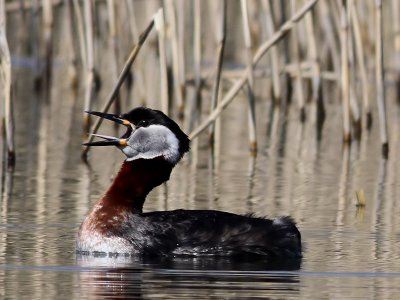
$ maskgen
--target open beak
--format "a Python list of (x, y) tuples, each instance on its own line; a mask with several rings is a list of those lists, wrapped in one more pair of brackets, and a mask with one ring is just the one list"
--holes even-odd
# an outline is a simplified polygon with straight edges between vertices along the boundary
[(126, 126), (130, 127), (133, 125), (127, 120), (122, 118), (118, 115), (111, 114), (107, 113), (92, 111), (84, 111), (87, 113), (93, 115), (98, 116), (102, 118), (107, 119)]
[[(97, 141), (93, 142), (83, 143), (83, 145), (88, 146), (114, 146), (123, 147), (127, 145), (127, 139), (125, 138), (119, 138), (105, 135), (97, 134), (92, 134), (90, 135), (95, 136), (103, 139), (103, 141)], [(128, 130), (132, 130), (133, 126), (128, 120), (124, 119), (117, 115), (99, 112), (91, 111), (86, 111), (86, 113), (93, 115), (98, 116), (102, 118), (110, 120), (128, 127)]]

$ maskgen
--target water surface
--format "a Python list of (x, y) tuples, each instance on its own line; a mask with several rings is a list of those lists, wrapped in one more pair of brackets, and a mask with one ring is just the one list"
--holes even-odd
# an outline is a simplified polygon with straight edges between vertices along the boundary
[[(295, 299), (398, 299), (400, 294), (400, 209), (397, 199), (400, 192), (399, 109), (394, 100), (394, 87), (387, 86), (390, 135), (390, 152), (388, 161), (381, 158), (377, 124), (349, 147), (343, 147), (341, 138), (341, 111), (339, 93), (324, 85), (328, 115), (319, 141), (309, 105), (307, 122), (301, 125), (295, 103), (286, 111), (273, 111), (260, 83), (257, 92), (257, 107), (259, 152), (256, 158), (248, 156), (246, 100), (240, 97), (223, 113), (215, 155), (210, 155), (205, 134), (192, 145), (191, 153), (174, 169), (169, 182), (153, 191), (145, 204), (145, 211), (173, 209), (215, 209), (239, 213), (253, 213), (260, 216), (292, 215), (296, 220), (303, 237), (304, 257), (300, 266), (272, 266), (262, 261), (240, 262), (227, 259), (181, 258), (153, 261), (143, 261), (121, 257), (89, 259), (75, 256), (74, 246), (77, 230), (86, 213), (107, 188), (124, 157), (117, 149), (108, 148), (91, 150), (88, 166), (80, 161), (82, 134), (81, 125), (83, 90), (73, 93), (66, 80), (67, 68), (64, 60), (57, 61), (53, 75), (53, 86), (49, 103), (33, 92), (32, 70), (19, 64), (14, 58), (17, 163), (14, 171), (6, 173), (0, 204), (0, 297), (7, 299), (98, 299), (103, 298), (185, 299), (202, 298), (247, 299), (252, 298)], [(366, 207), (357, 207), (355, 192), (365, 192)], [(103, 100), (110, 90), (111, 82), (105, 81), (98, 99)], [(115, 134), (115, 129), (108, 123), (100, 131), (105, 134)], [(134, 96), (123, 107), (130, 108), (140, 103)], [(107, 71), (107, 60), (103, 60), (102, 68)], [(209, 102), (209, 92), (203, 97)], [(142, 54), (145, 62), (149, 55)]]

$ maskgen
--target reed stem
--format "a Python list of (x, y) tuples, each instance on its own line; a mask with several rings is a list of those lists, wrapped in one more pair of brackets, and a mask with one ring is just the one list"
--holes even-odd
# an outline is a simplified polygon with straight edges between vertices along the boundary
[[(154, 25), (154, 18), (152, 20), (141, 35), (139, 37), (138, 42), (134, 47), (131, 52), (126, 62), (125, 63), (123, 68), (113, 89), (107, 98), (107, 101), (103, 107), (101, 111), (104, 112), (108, 112), (109, 109), (118, 93), (121, 86), (123, 82), (126, 78), (130, 69), (138, 54), (141, 48), (146, 40)], [(103, 118), (98, 118), (95, 124), (91, 133), (96, 134), (102, 122)], [(85, 146), (82, 152), (82, 159), (86, 161), (88, 152), (89, 152), (90, 146)], [(93, 141), (94, 137), (93, 135), (89, 135), (89, 137), (86, 142), (89, 143)]]
[(160, 8), (156, 14), (155, 19), (154, 17), (155, 23), (155, 27), (158, 32), (159, 57), (160, 61), (160, 69), (161, 99), (161, 109), (165, 114), (169, 115), (169, 100), (168, 81), (167, 64), (166, 57), (165, 34), (164, 9)]
[[(13, 107), (11, 92), (12, 79), (11, 58), (8, 44), (6, 34), (6, 23), (5, 4), (4, 0), (0, 0), (0, 83), (2, 87), (2, 96), (1, 96), (4, 100), (4, 117), (5, 137), (5, 141), (7, 152), (6, 159), (7, 157), (7, 166), (14, 166), (15, 162), (15, 151), (14, 130)], [(0, 124), (3, 123), (3, 116), (0, 116)], [(0, 113), (2, 110), (0, 108)]]
[(44, 55), (45, 67), (43, 76), (44, 82), (44, 86), (46, 94), (45, 95), (46, 100), (49, 100), (50, 95), (51, 81), (52, 65), (53, 31), (54, 18), (53, 17), (53, 6), (51, 0), (42, 0), (43, 10), (43, 25), (44, 47), (45, 47), (44, 51)]
[(377, 96), (377, 101), (379, 120), (380, 130), (380, 134), (382, 149), (382, 154), (384, 158), (388, 158), (389, 146), (387, 130), (386, 102), (385, 98), (384, 79), (383, 59), (383, 55), (382, 18), (382, 0), (376, 0), (376, 74)]
[[(145, 88), (143, 64), (139, 62), (136, 65), (135, 69), (135, 73), (136, 83), (135, 88), (137, 89), (139, 96), (139, 103), (144, 104), (146, 100), (146, 93)], [(130, 0), (126, 0), (125, 2), (128, 13), (129, 17), (130, 15), (129, 22), (129, 27), (131, 34), (132, 38), (134, 41), (138, 40), (139, 36), (138, 27), (136, 20), (137, 18), (135, 14), (134, 3), (134, 2)]]
[[(215, 75), (211, 99), (211, 111), (215, 109), (219, 101), (221, 76), (222, 72), (223, 59), (225, 46), (226, 42), (226, 13), (227, 5), (226, 0), (221, 0), (217, 9), (217, 22), (218, 22), (216, 30), (217, 54), (217, 59), (215, 69)], [(211, 146), (214, 146), (215, 128), (214, 124), (210, 127), (209, 136), (209, 141)]]
[(194, 67), (195, 89), (194, 95), (191, 99), (189, 110), (190, 110), (188, 120), (189, 124), (188, 129), (190, 132), (196, 124), (197, 125), (200, 118), (201, 110), (201, 91), (202, 85), (201, 70), (202, 52), (201, 45), (202, 47), (201, 38), (201, 0), (194, 0), (193, 5), (194, 24), (193, 29), (193, 59)]
[[(179, 55), (179, 46), (176, 21), (176, 14), (173, 0), (165, 0), (165, 4), (167, 20), (170, 28), (170, 32), (172, 59), (173, 82), (174, 86), (174, 94), (176, 98), (179, 114), (181, 118), (183, 116), (184, 108), (184, 98), (183, 94), (184, 78), (184, 74), (181, 74), (179, 64), (180, 60)], [(183, 40), (183, 35), (182, 37), (178, 37)]]
[(348, 32), (349, 22), (348, 13), (347, 0), (340, 0), (340, 13), (341, 17), (340, 21), (341, 29), (340, 33), (341, 47), (341, 80), (342, 98), (343, 120), (343, 143), (351, 143), (350, 118), (350, 99), (349, 78), (348, 45)]
[(372, 122), (372, 117), (370, 104), (369, 91), (369, 87), (364, 55), (364, 46), (362, 42), (361, 32), (360, 28), (359, 21), (356, 4), (354, 0), (350, 0), (350, 5), (349, 5), (351, 13), (351, 18), (355, 44), (356, 56), (359, 68), (361, 79), (362, 94), (363, 102), (364, 126), (366, 129), (370, 129)]
[(248, 15), (248, 9), (246, 0), (241, 0), (241, 5), (243, 26), (244, 38), (246, 50), (247, 81), (248, 107), (248, 115), (249, 137), (249, 143), (250, 151), (254, 156), (257, 152), (256, 126), (255, 106), (254, 83), (254, 79), (252, 57), (252, 43), (250, 29), (250, 25)]
[[(273, 100), (275, 105), (279, 106), (281, 101), (281, 96), (282, 98), (281, 91), (279, 69), (279, 61), (278, 48), (277, 46), (273, 46), (270, 51), (270, 57), (272, 73), (272, 90)], [(275, 31), (275, 27), (273, 17), (271, 5), (269, 0), (263, 0), (262, 4), (265, 12), (266, 25), (266, 29), (268, 37), (272, 36)]]
[(85, 70), (87, 69), (87, 59), (86, 55), (87, 51), (86, 49), (85, 32), (83, 22), (82, 11), (79, 2), (79, 0), (74, 0), (72, 1), (74, 13), (76, 18), (76, 24), (78, 36), (80, 52), (81, 59), (82, 65), (82, 69)]
[[(117, 18), (115, 8), (115, 4), (116, 6), (115, 0), (107, 0), (108, 16), (109, 20), (108, 25), (109, 23), (109, 41), (110, 47), (112, 51), (112, 56), (113, 62), (111, 63), (112, 67), (112, 75), (113, 79), (118, 78), (118, 74), (119, 66), (118, 68), (119, 54), (119, 50), (117, 38)], [(114, 110), (117, 115), (121, 112), (121, 100), (118, 94), (114, 102), (115, 104)], [(115, 123), (116, 129), (119, 125)]]
[(339, 75), (340, 71), (340, 64), (341, 66), (338, 50), (339, 47), (337, 43), (337, 39), (335, 37), (335, 27), (333, 23), (332, 17), (329, 13), (329, 9), (327, 1), (322, 1), (319, 6), (320, 18), (322, 20), (324, 29), (324, 34), (325, 34), (329, 49), (332, 59), (333, 68)]
[(73, 91), (77, 92), (78, 79), (77, 78), (77, 55), (75, 49), (75, 39), (73, 33), (73, 28), (72, 23), (73, 21), (72, 2), (73, 1), (67, 0), (65, 2), (65, 16), (66, 36), (68, 47), (68, 52), (69, 54), (68, 63), (70, 80)]
[[(91, 0), (83, 1), (84, 16), (84, 20), (86, 32), (86, 59), (87, 63), (85, 73), (85, 80), (86, 78), (85, 87), (84, 110), (89, 112), (92, 108), (92, 101), (93, 103), (95, 84), (94, 79), (95, 75), (94, 66), (94, 49), (93, 22), (92, 11), (93, 9)], [(87, 133), (90, 129), (91, 123), (91, 116), (84, 113), (83, 118), (83, 134)]]
[[(296, 71), (297, 75), (295, 79), (297, 95), (298, 104), (300, 113), (299, 116), (301, 122), (304, 122), (306, 118), (305, 105), (305, 100), (303, 87), (301, 71), (300, 64), (300, 55), (299, 42), (298, 35), (295, 27), (291, 35), (293, 43), (292, 47), (293, 51), (293, 62), (292, 62), (296, 67)], [(296, 8), (295, 1), (296, 0), (291, 0), (290, 5), (291, 3), (291, 10), (292, 14), (294, 13)]]
[[(281, 40), (286, 34), (292, 30), (295, 24), (304, 17), (304, 15), (310, 11), (318, 2), (320, 0), (310, 0), (296, 13), (287, 21), (280, 27), (278, 31), (274, 33), (272, 37), (262, 44), (260, 46), (256, 52), (253, 58), (253, 65), (255, 66), (259, 61), (271, 47)], [(189, 137), (192, 139), (196, 137), (203, 131), (213, 122), (215, 121), (225, 108), (229, 105), (240, 90), (247, 80), (247, 73), (242, 74), (241, 78), (235, 81), (235, 82), (228, 92), (214, 110), (209, 114), (208, 118), (203, 121), (196, 129), (189, 134)]]

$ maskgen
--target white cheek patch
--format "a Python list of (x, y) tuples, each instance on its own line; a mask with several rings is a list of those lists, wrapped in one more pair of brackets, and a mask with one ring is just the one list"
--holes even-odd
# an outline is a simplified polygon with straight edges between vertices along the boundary
[(164, 126), (160, 125), (151, 125), (147, 127), (141, 127), (134, 131), (127, 142), (127, 146), (122, 149), (127, 158), (128, 161), (139, 159), (151, 159), (156, 157), (163, 156), (168, 161), (174, 164), (180, 159), (179, 146), (179, 141), (171, 130)]

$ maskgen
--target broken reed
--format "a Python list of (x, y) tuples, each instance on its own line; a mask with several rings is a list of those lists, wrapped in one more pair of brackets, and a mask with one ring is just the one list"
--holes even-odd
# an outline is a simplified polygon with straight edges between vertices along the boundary
[[(358, 131), (370, 129), (373, 114), (378, 115), (383, 155), (387, 157), (389, 145), (388, 139), (384, 84), (383, 46), (384, 40), (384, 27), (390, 20), (382, 22), (382, 6), (386, 5), (396, 18), (398, 6), (396, 2), (340, 0), (334, 1), (276, 1), (264, 0), (235, 2), (223, 0), (215, 1), (184, 0), (146, 1), (82, 1), (76, 0), (54, 1), (9, 1), (5, 4), (2, 0), (1, 13), (5, 17), (9, 14), (20, 14), (25, 18), (33, 18), (32, 36), (37, 37), (38, 58), (44, 65), (44, 72), (40, 72), (42, 87), (48, 91), (51, 84), (51, 74), (55, 33), (54, 16), (56, 9), (69, 9), (69, 13), (63, 14), (63, 18), (72, 18), (65, 24), (72, 27), (65, 31), (69, 39), (78, 45), (71, 47), (71, 58), (79, 58), (80, 64), (70, 64), (77, 69), (70, 74), (81, 74), (85, 91), (84, 108), (88, 110), (102, 106), (105, 112), (114, 104), (118, 112), (122, 109), (116, 100), (121, 85), (131, 70), (131, 66), (152, 27), (152, 20), (139, 38), (137, 33), (147, 26), (141, 20), (151, 20), (156, 16), (156, 29), (160, 76), (159, 85), (161, 92), (159, 107), (168, 114), (174, 114), (186, 119), (186, 130), (191, 130), (190, 137), (194, 138), (205, 129), (213, 125), (224, 109), (233, 101), (245, 85), (248, 99), (249, 147), (254, 153), (257, 147), (256, 132), (256, 104), (254, 93), (255, 77), (271, 77), (271, 94), (276, 108), (285, 107), (290, 101), (292, 87), (290, 77), (295, 79), (294, 94), (299, 112), (299, 122), (318, 119), (317, 126), (322, 126), (325, 113), (321, 89), (323, 79), (335, 80), (342, 92), (340, 101), (343, 109), (343, 139), (346, 144), (359, 135)], [(230, 33), (228, 24), (242, 20), (242, 42), (236, 42), (236, 48), (228, 50), (244, 55), (238, 59), (246, 66), (233, 72), (223, 68), (226, 38)], [(96, 30), (101, 22), (108, 22), (108, 37), (112, 52), (113, 74), (99, 74), (96, 66), (103, 49), (95, 50)], [(7, 149), (13, 152), (12, 129), (12, 99), (6, 96), (8, 89), (3, 89), (1, 115), (5, 128)], [(97, 76), (117, 81), (108, 98), (95, 104)], [(137, 83), (135, 88), (141, 96), (138, 105), (147, 103), (143, 64), (138, 62), (133, 70)], [(374, 112), (371, 108), (368, 83), (373, 74), (367, 73), (371, 68), (375, 71), (378, 111)], [(86, 113), (83, 120), (83, 132), (96, 132), (100, 125), (100, 120), (94, 126)], [(212, 86), (210, 106), (200, 105), (204, 100), (202, 92), (206, 86)], [(1, 62), (7, 62), (6, 32), (3, 26)], [(119, 59), (130, 52), (131, 54), (117, 79)], [(210, 42), (215, 49), (210, 58), (202, 51)], [(194, 78), (195, 95), (188, 94), (190, 78)], [(205, 32), (205, 20), (214, 24), (214, 32)], [(357, 94), (354, 88), (357, 78), (361, 79), (361, 95)], [(11, 81), (7, 81), (7, 76), (2, 76), (4, 86), (11, 86)], [(375, 28), (375, 39), (367, 34), (371, 28)], [(216, 62), (209, 68), (204, 65), (205, 60)], [(131, 43), (120, 43), (128, 37), (134, 37)], [(373, 65), (367, 58), (373, 55), (377, 58)], [(2, 63), (2, 74), (7, 74), (7, 66)], [(267, 63), (259, 61), (266, 55), (270, 55)], [(136, 44), (133, 50), (127, 49), (126, 44)], [(398, 20), (393, 20), (396, 28), (400, 27)], [(85, 158), (88, 150), (87, 146), (82, 152)], [(227, 18), (228, 14), (234, 14), (234, 18)], [(101, 14), (100, 10), (106, 10), (107, 14)], [(395, 50), (399, 53), (398, 41)], [(208, 133), (213, 137), (213, 128)], [(192, 61), (194, 65), (185, 65)], [(192, 14), (193, 20), (187, 19)], [(307, 89), (306, 82), (311, 83)]]

